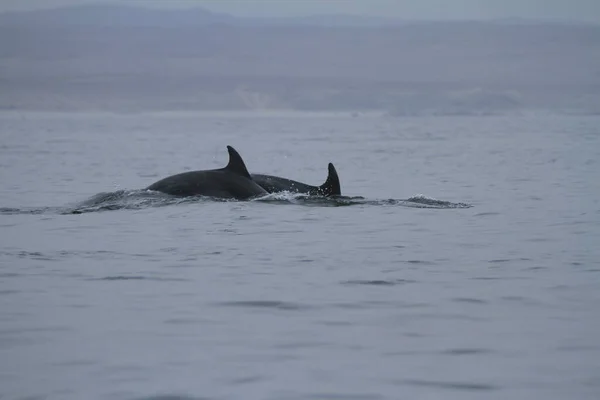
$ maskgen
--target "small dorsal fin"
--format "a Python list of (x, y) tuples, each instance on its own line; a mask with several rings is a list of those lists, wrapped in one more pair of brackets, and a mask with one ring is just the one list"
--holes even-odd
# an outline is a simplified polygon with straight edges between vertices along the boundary
[(243, 160), (237, 151), (231, 146), (227, 146), (229, 154), (229, 161), (227, 165), (224, 169), (251, 179), (251, 177), (247, 169)]
[(326, 196), (341, 195), (341, 190), (339, 178), (336, 170), (332, 163), (328, 163), (328, 176), (324, 184), (319, 187), (319, 190)]

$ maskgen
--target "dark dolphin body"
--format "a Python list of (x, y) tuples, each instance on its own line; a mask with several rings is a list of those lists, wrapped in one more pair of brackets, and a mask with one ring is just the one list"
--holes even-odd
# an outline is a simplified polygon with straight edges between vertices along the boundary
[(247, 169), (243, 160), (236, 150), (230, 146), (227, 146), (230, 159), (226, 167), (220, 169), (186, 172), (171, 176), (158, 181), (146, 188), (148, 190), (157, 191), (172, 195), (181, 196), (193, 196), (197, 195), (231, 199), (245, 200), (257, 196), (263, 195), (268, 193), (263, 188), (253, 181)]
[(285, 178), (275, 176), (259, 174), (252, 174), (252, 179), (269, 193), (273, 193), (285, 191), (300, 193), (311, 195), (330, 196), (341, 195), (341, 192), (339, 178), (336, 170), (332, 163), (328, 163), (328, 176), (324, 184), (320, 186), (313, 186)]

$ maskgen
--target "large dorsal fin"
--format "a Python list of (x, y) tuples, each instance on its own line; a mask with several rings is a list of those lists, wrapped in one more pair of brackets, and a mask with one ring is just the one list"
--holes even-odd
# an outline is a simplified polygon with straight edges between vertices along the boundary
[(328, 196), (337, 195), (341, 195), (341, 190), (339, 178), (336, 170), (332, 163), (328, 163), (328, 176), (324, 184), (319, 187), (319, 189), (323, 195)]
[(243, 176), (249, 179), (252, 179), (247, 169), (243, 160), (237, 151), (232, 147), (228, 145), (227, 147), (229, 154), (229, 162), (224, 169), (229, 171)]

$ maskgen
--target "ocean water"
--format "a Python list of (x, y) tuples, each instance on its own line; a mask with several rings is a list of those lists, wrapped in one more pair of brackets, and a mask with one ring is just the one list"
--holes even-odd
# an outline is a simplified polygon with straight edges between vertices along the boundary
[[(600, 117), (552, 115), (388, 118), (375, 116), (157, 113), (133, 114), (3, 112), (0, 116), (0, 399), (313, 399), (358, 400), (432, 399), (600, 399)], [(325, 180), (328, 162), (333, 162), (339, 172), (344, 198), (329, 200), (283, 194), (250, 201), (179, 200), (139, 190), (163, 177), (188, 170), (219, 168), (227, 163), (226, 144), (237, 148), (251, 172), (280, 175), (318, 186)]]

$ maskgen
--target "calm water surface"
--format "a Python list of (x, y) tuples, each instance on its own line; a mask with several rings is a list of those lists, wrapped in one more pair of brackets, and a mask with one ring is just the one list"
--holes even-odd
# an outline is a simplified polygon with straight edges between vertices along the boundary
[[(2, 113), (0, 123), (0, 399), (383, 399), (600, 399), (600, 167), (600, 118), (571, 116), (384, 118), (159, 114), (133, 115)], [(284, 196), (247, 202), (175, 201), (138, 191), (161, 177), (187, 170), (221, 168), (227, 161), (226, 144), (237, 148), (251, 172), (276, 174), (316, 185), (324, 181), (330, 160), (337, 168), (346, 200), (335, 202)], [(87, 201), (100, 193), (112, 193), (99, 204)]]

